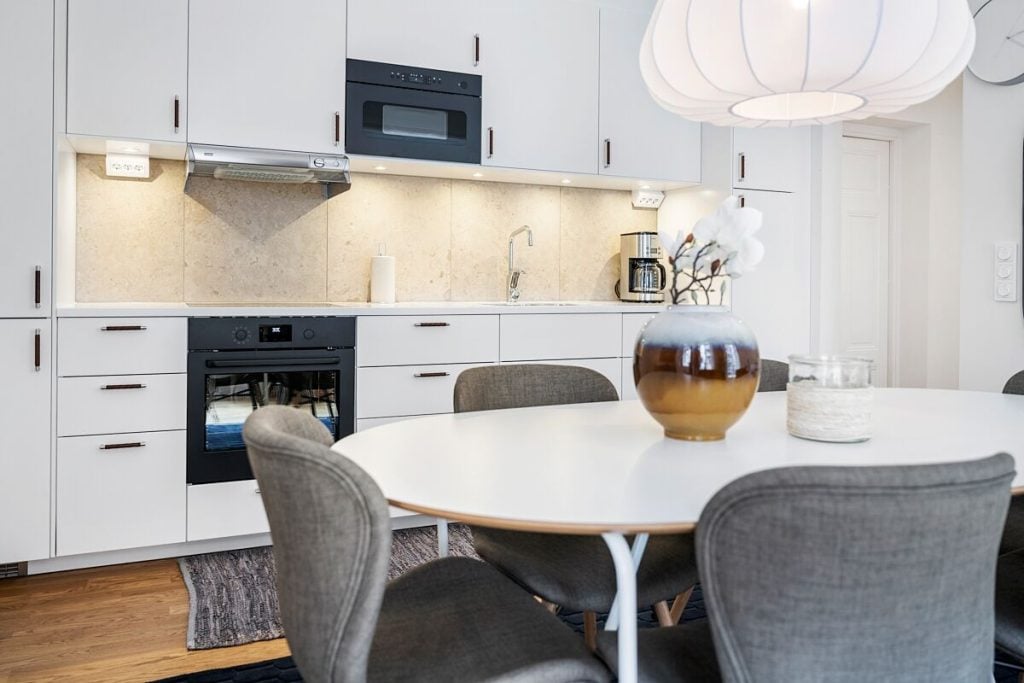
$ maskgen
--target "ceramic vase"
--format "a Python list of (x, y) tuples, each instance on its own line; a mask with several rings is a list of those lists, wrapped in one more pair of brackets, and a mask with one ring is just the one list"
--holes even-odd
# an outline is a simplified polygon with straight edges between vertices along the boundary
[(638, 336), (635, 347), (633, 372), (637, 393), (645, 408), (663, 426), (666, 437), (695, 441), (723, 440), (727, 430), (740, 419), (747, 409), (757, 389), (760, 367), (758, 346), (751, 330), (727, 308), (718, 306), (672, 305), (648, 322)]

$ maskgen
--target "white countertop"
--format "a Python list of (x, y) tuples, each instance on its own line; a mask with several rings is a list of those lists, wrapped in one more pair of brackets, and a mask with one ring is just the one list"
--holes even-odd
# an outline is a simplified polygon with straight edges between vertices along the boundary
[(79, 303), (55, 308), (57, 317), (222, 317), (245, 316), (416, 315), (494, 314), (558, 313), (656, 313), (663, 309), (665, 304), (626, 303), (614, 301), (564, 301), (560, 302), (524, 302), (513, 304), (498, 302), (401, 302), (394, 304), (374, 304), (354, 302), (324, 303), (245, 303), (233, 304), (225, 303), (205, 304), (128, 302), (122, 303)]

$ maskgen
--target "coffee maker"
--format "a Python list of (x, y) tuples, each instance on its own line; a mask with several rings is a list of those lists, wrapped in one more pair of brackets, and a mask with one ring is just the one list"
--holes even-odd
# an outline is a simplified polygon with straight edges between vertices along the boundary
[(662, 291), (666, 285), (667, 274), (666, 270), (659, 260), (662, 254), (657, 232), (634, 232), (621, 235), (620, 266), (620, 280), (616, 287), (616, 293), (622, 301), (660, 303), (664, 301), (664, 295)]

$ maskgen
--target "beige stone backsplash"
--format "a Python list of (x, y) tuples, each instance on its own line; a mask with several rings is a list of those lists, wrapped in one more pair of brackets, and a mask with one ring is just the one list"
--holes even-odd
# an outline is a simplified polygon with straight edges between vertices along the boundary
[(272, 185), (196, 178), (184, 193), (184, 162), (151, 159), (152, 177), (143, 181), (106, 178), (102, 156), (79, 155), (77, 165), (78, 198), (76, 298), (82, 302), (180, 301), (193, 302), (355, 302), (368, 300), (369, 260), (382, 242), (396, 259), (397, 298), (401, 301), (480, 301), (504, 299), (508, 233), (525, 223), (534, 230), (535, 246), (527, 247), (525, 235), (517, 239), (517, 264), (526, 271), (521, 284), (524, 300), (613, 300), (620, 232), (656, 229), (656, 212), (632, 209), (628, 192), (355, 173), (350, 191), (325, 201), (318, 186)]

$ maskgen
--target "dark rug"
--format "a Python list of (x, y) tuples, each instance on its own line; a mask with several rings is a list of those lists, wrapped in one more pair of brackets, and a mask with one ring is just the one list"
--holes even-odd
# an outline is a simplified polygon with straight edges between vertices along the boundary
[[(179, 558), (179, 565), (189, 596), (189, 613), (186, 648), (193, 650), (217, 648), (283, 637), (275, 583), (276, 573), (270, 546)], [(414, 567), (438, 557), (436, 527), (426, 527), (393, 531), (393, 543), (388, 575), (390, 581)], [(449, 530), (449, 549), (451, 555), (477, 557), (472, 545), (471, 534), (466, 526), (452, 524)]]

